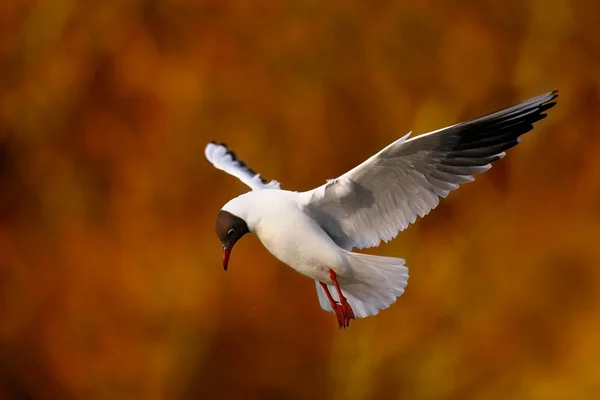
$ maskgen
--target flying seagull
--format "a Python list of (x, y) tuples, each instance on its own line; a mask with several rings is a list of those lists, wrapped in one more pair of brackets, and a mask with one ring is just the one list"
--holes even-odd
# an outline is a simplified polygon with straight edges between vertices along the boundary
[(409, 276), (404, 259), (361, 254), (351, 250), (378, 246), (382, 240), (387, 242), (438, 205), (440, 197), (445, 197), (460, 184), (474, 180), (472, 175), (488, 170), (493, 162), (503, 158), (506, 150), (520, 143), (520, 136), (533, 129), (533, 124), (546, 116), (545, 112), (556, 104), (557, 91), (552, 91), (519, 104), (479, 118), (411, 138), (409, 133), (389, 145), (353, 169), (315, 189), (304, 192), (281, 190), (278, 181), (267, 181), (241, 161), (223, 144), (209, 143), (205, 150), (206, 157), (215, 167), (235, 176), (252, 189), (226, 203), (217, 215), (216, 233), (223, 246), (223, 266), (226, 271), (233, 246), (241, 237), (250, 232), (255, 233), (266, 248), (278, 259), (302, 274), (314, 280), (320, 305), (324, 310), (334, 312), (340, 327), (348, 328), (351, 318), (372, 316), (389, 307), (404, 291)]

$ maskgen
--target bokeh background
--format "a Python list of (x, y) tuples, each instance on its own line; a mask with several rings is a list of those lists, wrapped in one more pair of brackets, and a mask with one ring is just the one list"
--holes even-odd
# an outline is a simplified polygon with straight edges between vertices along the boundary
[[(591, 0), (509, 0), (412, 2), (128, 0), (124, 1), (12, 0), (0, 2), (0, 399), (600, 399), (600, 2)], [(228, 273), (222, 271), (220, 245), (214, 233), (215, 216), (222, 205), (248, 188), (205, 162), (203, 151), (208, 140), (225, 141), (248, 165), (291, 190), (307, 190), (343, 173), (411, 129), (416, 135), (490, 112), (554, 89), (560, 89), (559, 103), (526, 139), (486, 174), (452, 194), (431, 213), (393, 241), (369, 252), (405, 258), (412, 274), (405, 294), (389, 309), (372, 318), (354, 321), (347, 331), (339, 331), (334, 315), (320, 311), (313, 283), (274, 259), (251, 234), (236, 245)]]

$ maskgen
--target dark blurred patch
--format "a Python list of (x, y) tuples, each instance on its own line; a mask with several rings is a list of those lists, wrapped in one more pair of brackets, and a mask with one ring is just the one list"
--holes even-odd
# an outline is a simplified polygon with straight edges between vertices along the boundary
[(27, 392), (27, 388), (22, 385), (6, 372), (0, 370), (0, 399), (13, 400), (36, 400), (31, 394)]
[(13, 214), (13, 210), (15, 206), (15, 202), (18, 200), (16, 191), (14, 188), (14, 180), (17, 175), (16, 172), (16, 167), (11, 153), (7, 141), (0, 141), (0, 219), (4, 220)]
[(15, 149), (10, 140), (10, 134), (6, 134), (6, 139), (0, 141), (0, 222), (6, 223), (19, 221), (20, 217), (35, 217), (34, 211), (40, 209), (34, 205), (37, 203), (34, 195), (26, 186), (22, 180), (15, 153)]
[(20, 344), (16, 344), (8, 345), (4, 343), (0, 343), (0, 397), (5, 392), (7, 400), (44, 400), (56, 399), (67, 400), (74, 399), (70, 392), (53, 376), (47, 365), (45, 365), (40, 361), (43, 357), (39, 354), (31, 353), (24, 341)]

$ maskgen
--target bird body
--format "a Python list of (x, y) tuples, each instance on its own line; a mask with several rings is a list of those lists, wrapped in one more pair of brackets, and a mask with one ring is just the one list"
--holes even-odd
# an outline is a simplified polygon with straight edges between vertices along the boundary
[(341, 275), (347, 266), (343, 259), (340, 249), (317, 223), (302, 211), (301, 196), (296, 192), (282, 190), (266, 189), (268, 190), (252, 191), (235, 198), (226, 204), (223, 209), (243, 219), (247, 222), (250, 232), (255, 233), (268, 251), (281, 261), (307, 277), (321, 281), (331, 283), (329, 276), (328, 269), (333, 269), (337, 274)]
[(281, 190), (277, 181), (267, 182), (235, 157), (225, 145), (209, 144), (205, 151), (206, 157), (214, 166), (235, 176), (251, 187), (251, 191), (228, 201), (218, 214), (216, 232), (223, 245), (223, 265), (226, 270), (232, 247), (247, 232), (255, 233), (267, 250), (282, 262), (315, 281), (319, 302), (323, 310), (335, 312), (340, 327), (347, 327), (351, 319), (373, 315), (390, 306), (403, 293), (408, 281), (408, 270), (403, 259), (351, 252), (355, 248), (375, 247), (382, 241), (390, 241), (418, 217), (423, 217), (439, 204), (439, 200), (463, 183), (473, 181), (473, 174), (484, 172), (505, 155), (505, 151), (519, 143), (520, 136), (533, 128), (533, 124), (546, 116), (545, 111), (555, 105), (556, 92), (550, 92), (519, 104), (474, 120), (408, 139), (410, 134), (400, 138), (353, 169), (315, 189), (304, 192)]

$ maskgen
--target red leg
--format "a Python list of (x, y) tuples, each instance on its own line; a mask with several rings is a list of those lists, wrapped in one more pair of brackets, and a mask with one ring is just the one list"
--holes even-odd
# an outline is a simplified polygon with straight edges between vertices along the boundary
[(329, 272), (330, 277), (334, 284), (338, 294), (341, 304), (345, 318), (344, 321), (344, 328), (349, 326), (350, 319), (355, 319), (353, 311), (346, 298), (342, 295), (341, 289), (337, 280), (337, 277), (334, 271), (330, 269)]
[(328, 299), (333, 310), (336, 315), (338, 322), (340, 328), (346, 327), (346, 319), (344, 310), (342, 306), (334, 300), (330, 293), (326, 284), (322, 282), (319, 282), (325, 292)]

